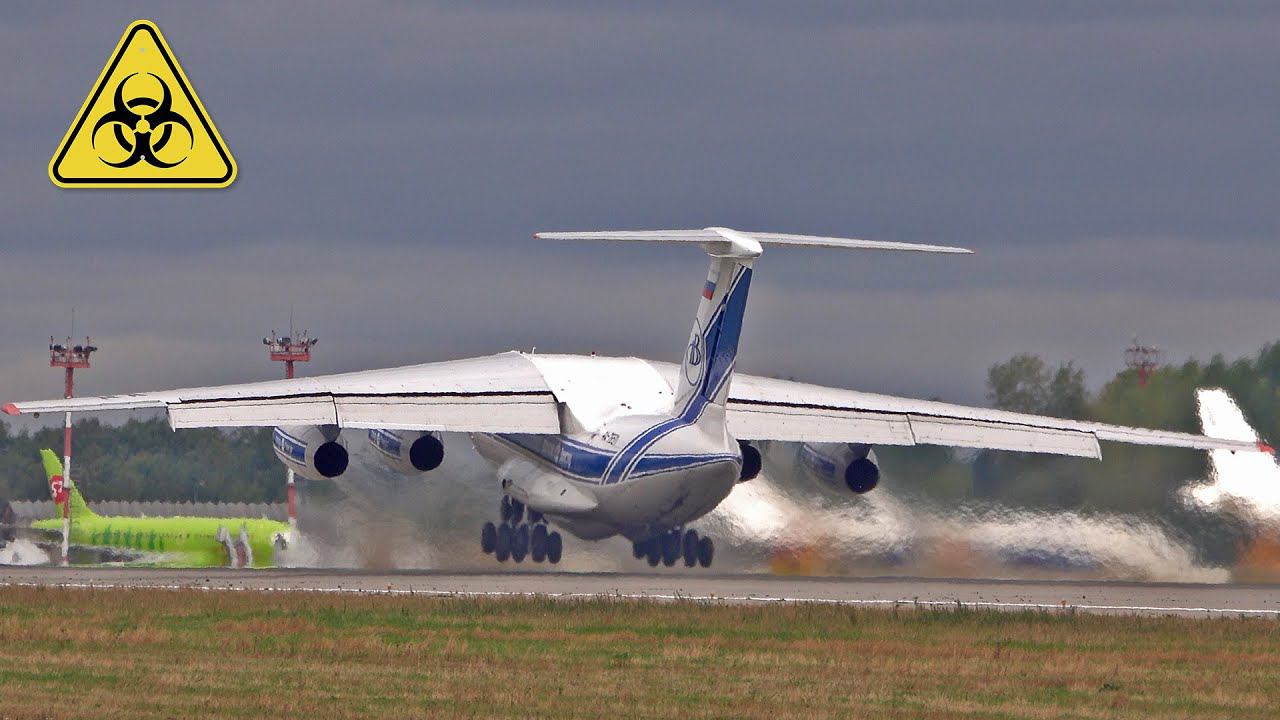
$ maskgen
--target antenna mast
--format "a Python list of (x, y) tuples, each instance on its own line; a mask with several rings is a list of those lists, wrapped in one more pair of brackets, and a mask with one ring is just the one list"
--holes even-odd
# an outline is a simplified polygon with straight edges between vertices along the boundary
[[(83, 344), (73, 344), (70, 334), (63, 343), (57, 343), (51, 335), (49, 343), (50, 366), (64, 369), (64, 397), (70, 400), (74, 395), (74, 373), (76, 369), (89, 369), (91, 355), (99, 349), (92, 344), (91, 338), (86, 337)], [(63, 527), (61, 551), (61, 563), (66, 566), (69, 562), (70, 504), (69, 500), (71, 486), (72, 412), (66, 411), (64, 421), (64, 440), (63, 469), (61, 484), (52, 488), (55, 494), (55, 502), (61, 506), (63, 518)], [(74, 333), (74, 308), (72, 314), (72, 327)]]
[(1145, 388), (1152, 373), (1159, 367), (1161, 362), (1162, 352), (1156, 345), (1142, 345), (1135, 336), (1132, 344), (1125, 352), (1125, 363), (1127, 367), (1136, 371), (1140, 387)]

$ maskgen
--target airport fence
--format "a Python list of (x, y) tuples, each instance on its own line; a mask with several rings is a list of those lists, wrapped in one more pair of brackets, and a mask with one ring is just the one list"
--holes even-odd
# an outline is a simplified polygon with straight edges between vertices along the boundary
[[(175, 516), (261, 518), (283, 521), (287, 520), (287, 506), (283, 503), (235, 503), (143, 501), (100, 501), (91, 503), (90, 508), (99, 515), (133, 517), (171, 517)], [(16, 521), (21, 522), (61, 516), (52, 500), (34, 501), (12, 501), (11, 505)]]

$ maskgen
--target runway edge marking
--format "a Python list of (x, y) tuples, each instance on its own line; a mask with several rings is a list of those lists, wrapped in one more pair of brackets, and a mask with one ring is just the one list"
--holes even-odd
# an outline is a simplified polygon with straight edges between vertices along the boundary
[(798, 597), (701, 595), (648, 593), (591, 593), (569, 592), (424, 590), (390, 588), (376, 589), (333, 587), (258, 587), (166, 584), (73, 583), (0, 582), (0, 587), (124, 590), (198, 590), (208, 592), (262, 592), (375, 595), (474, 598), (507, 598), (598, 599), (684, 601), (729, 604), (810, 604), (848, 606), (882, 606), (973, 609), (1036, 610), (1131, 613), (1239, 615), (1280, 617), (1280, 610), (1195, 607), (1106, 605), (1050, 603), (892, 599), (845, 599)]

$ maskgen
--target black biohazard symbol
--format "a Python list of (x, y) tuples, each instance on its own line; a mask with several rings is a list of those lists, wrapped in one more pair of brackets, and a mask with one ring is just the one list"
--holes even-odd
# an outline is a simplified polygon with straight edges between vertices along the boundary
[(122, 79), (115, 91), (113, 109), (102, 116), (94, 126), (90, 143), (96, 150), (99, 131), (110, 126), (112, 139), (129, 155), (123, 161), (113, 162), (99, 156), (103, 163), (116, 168), (128, 168), (141, 161), (159, 168), (174, 168), (186, 159), (186, 155), (174, 162), (164, 162), (155, 154), (166, 147), (174, 137), (175, 128), (180, 127), (186, 131), (189, 152), (194, 147), (194, 135), (189, 121), (171, 108), (172, 98), (168, 86), (155, 73), (147, 73), (159, 83), (161, 90), (160, 100), (143, 96), (125, 100), (125, 85), (139, 73), (133, 73)]

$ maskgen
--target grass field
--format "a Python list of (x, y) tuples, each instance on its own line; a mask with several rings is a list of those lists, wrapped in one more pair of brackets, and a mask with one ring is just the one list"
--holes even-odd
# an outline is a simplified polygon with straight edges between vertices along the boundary
[(284, 593), (0, 588), (0, 718), (371, 717), (799, 717), (1276, 718), (1280, 712), (1280, 622), (1260, 619), (1133, 618), (1067, 614), (865, 609), (829, 606), (731, 606), (611, 601), (481, 600)]

